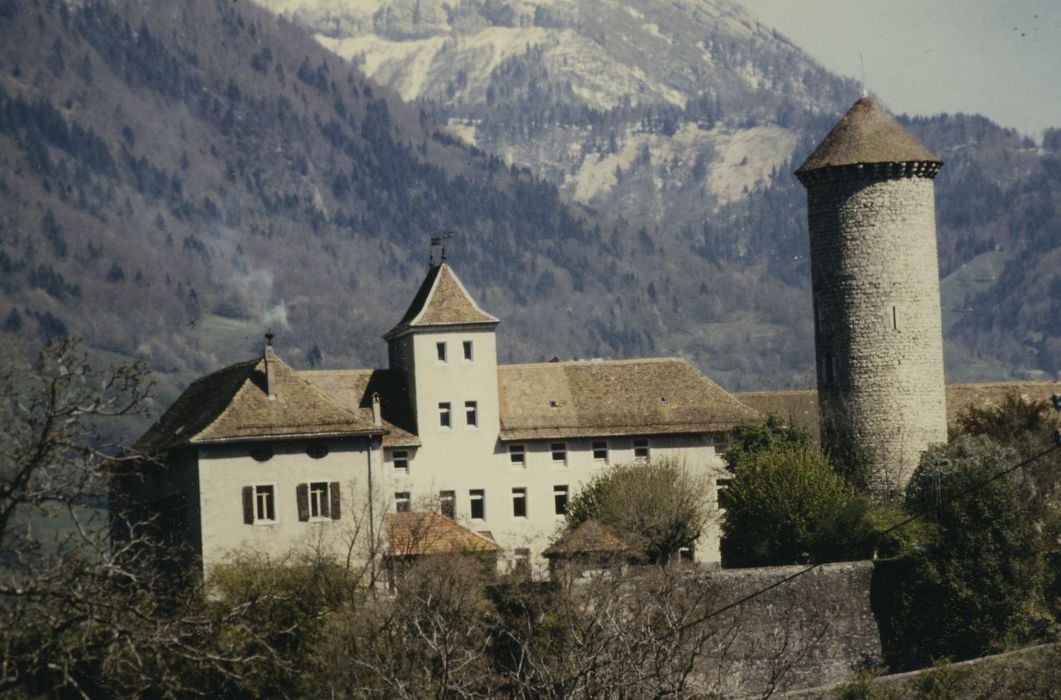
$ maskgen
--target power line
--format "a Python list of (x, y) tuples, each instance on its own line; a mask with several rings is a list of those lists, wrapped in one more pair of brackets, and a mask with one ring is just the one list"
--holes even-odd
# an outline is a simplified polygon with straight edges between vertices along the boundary
[[(940, 505), (958, 500), (975, 492), (993, 482), (1015, 471), (1024, 467), (1056, 450), (1061, 449), (1061, 430), (1058, 435), (1054, 445), (1016, 464), (1001, 471), (974, 485), (943, 500)], [(818, 562), (796, 572), (705, 615), (699, 621), (704, 622), (725, 612), (752, 600), (801, 576), (822, 566), (828, 562)], [(877, 536), (878, 540), (885, 535), (889, 534), (931, 513), (933, 510), (923, 510), (880, 532)]]

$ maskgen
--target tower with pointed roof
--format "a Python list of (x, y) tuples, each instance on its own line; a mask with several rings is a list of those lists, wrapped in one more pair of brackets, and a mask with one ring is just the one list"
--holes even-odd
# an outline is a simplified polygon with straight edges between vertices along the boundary
[(946, 441), (942, 336), (933, 182), (943, 163), (875, 101), (865, 96), (854, 104), (795, 174), (807, 189), (819, 403), (823, 446), (846, 467), (857, 470), (877, 496), (886, 497), (902, 491), (928, 445)]
[(499, 416), (495, 330), (500, 320), (481, 309), (445, 260), (432, 266), (403, 317), (384, 337), (388, 344), (389, 368), (404, 374), (417, 433), (421, 437), (428, 435), (443, 443), (453, 440), (455, 448), (479, 437), (493, 447), (493, 438), (499, 427)]

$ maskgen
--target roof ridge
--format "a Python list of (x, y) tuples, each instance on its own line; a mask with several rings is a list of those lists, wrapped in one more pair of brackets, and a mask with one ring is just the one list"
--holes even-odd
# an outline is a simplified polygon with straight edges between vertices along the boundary
[(250, 366), (254, 367), (263, 358), (257, 358), (233, 363), (218, 369), (206, 375), (204, 375), (192, 381), (186, 389), (211, 379), (222, 373), (230, 371), (238, 367), (245, 366)]
[(579, 359), (552, 361), (545, 361), (526, 363), (498, 364), (498, 369), (507, 368), (538, 367), (583, 365), (594, 365), (643, 364), (673, 362), (682, 362), (686, 364), (690, 364), (686, 358), (679, 356), (665, 356), (661, 357), (633, 358), (603, 359)]

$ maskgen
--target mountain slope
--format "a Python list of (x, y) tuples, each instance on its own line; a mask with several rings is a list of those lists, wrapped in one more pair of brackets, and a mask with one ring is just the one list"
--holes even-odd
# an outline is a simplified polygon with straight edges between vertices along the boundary
[[(770, 278), (803, 289), (807, 286), (805, 196), (790, 173), (857, 96), (856, 86), (823, 70), (802, 51), (729, 0), (684, 0), (668, 3), (643, 3), (630, 0), (367, 0), (257, 0), (314, 32), (319, 40), (449, 125), (451, 133), (553, 182), (567, 198), (643, 226), (657, 241), (668, 239), (718, 265), (723, 276), (738, 275), (738, 269), (767, 270)], [(1047, 290), (1056, 283), (1061, 215), (1057, 207), (1056, 154), (981, 118), (956, 115), (908, 123), (948, 163), (937, 181), (940, 221), (940, 265), (944, 275), (944, 310), (948, 318), (948, 374), (955, 380), (1031, 377), (1061, 373), (1060, 340)], [(775, 309), (758, 307), (719, 284), (723, 305), (750, 321), (787, 321)], [(652, 330), (659, 345), (682, 348), (682, 329), (671, 324), (671, 334)], [(796, 342), (801, 343), (807, 315), (799, 316)], [(714, 342), (712, 356), (730, 352)]]
[[(267, 325), (280, 332), (280, 349), (298, 364), (379, 362), (383, 351), (379, 336), (400, 313), (427, 263), (427, 237), (448, 226), (460, 230), (453, 253), (477, 295), (529, 334), (541, 329), (526, 327), (562, 298), (577, 301), (578, 293), (560, 283), (527, 301), (539, 274), (568, 280), (597, 236), (578, 213), (561, 204), (555, 190), (439, 133), (428, 119), (326, 52), (294, 27), (252, 6), (202, 0), (173, 6), (163, 12), (140, 3), (7, 3), (3, 4), (0, 89), (0, 319), (5, 330), (44, 338), (68, 332), (83, 334), (100, 350), (143, 357), (163, 371), (200, 372), (257, 348)], [(592, 333), (572, 329), (555, 344), (562, 354), (593, 345)], [(510, 352), (520, 352), (522, 333), (509, 344)]]

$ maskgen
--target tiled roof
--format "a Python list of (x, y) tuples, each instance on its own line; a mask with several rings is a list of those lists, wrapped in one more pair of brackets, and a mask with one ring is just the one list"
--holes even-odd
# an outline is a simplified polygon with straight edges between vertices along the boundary
[[(982, 407), (1001, 404), (1008, 394), (1014, 393), (1032, 400), (1048, 400), (1053, 393), (1061, 391), (1061, 382), (1040, 381), (1036, 382), (1009, 382), (962, 384), (953, 384), (945, 386), (945, 395), (948, 425), (955, 427), (959, 414), (972, 407)], [(737, 393), (736, 398), (763, 413), (775, 413), (792, 424), (807, 429), (815, 439), (819, 439), (819, 416), (816, 390), (796, 390), (798, 391), (757, 392)]]
[(356, 369), (352, 370), (320, 370), (300, 371), (299, 375), (330, 397), (335, 403), (370, 423), (372, 419), (372, 394), (380, 394), (383, 425), (389, 432), (382, 441), (387, 447), (417, 446), (421, 444), (416, 434), (415, 416), (411, 404), (411, 398), (402, 372), (395, 370)]
[(940, 159), (930, 151), (875, 101), (867, 97), (858, 100), (840, 120), (816, 149), (796, 172), (797, 176), (824, 168), (862, 164), (893, 163), (941, 163)]
[(738, 423), (759, 420), (761, 416), (737, 400), (682, 358), (656, 358), (651, 359), (608, 361), (579, 361), (500, 366), (498, 372), (501, 412), (501, 440), (591, 436), (692, 433), (728, 430)]
[(155, 452), (186, 444), (202, 444), (275, 438), (339, 436), (384, 433), (383, 429), (341, 407), (301, 377), (274, 354), (274, 399), (267, 396), (265, 358), (236, 364), (197, 380), (185, 391), (137, 443), (136, 449), (147, 452)]
[(631, 547), (596, 519), (589, 518), (575, 528), (565, 531), (560, 538), (543, 551), (543, 556), (550, 558), (563, 558), (575, 556), (582, 554), (605, 553), (622, 553), (631, 551)]
[(398, 324), (383, 337), (389, 339), (412, 328), (438, 326), (474, 324), (498, 324), (499, 320), (481, 309), (472, 298), (447, 263), (443, 262), (431, 268), (408, 309)]
[(399, 557), (474, 552), (490, 553), (499, 551), (499, 547), (495, 542), (465, 528), (446, 516), (433, 512), (400, 512), (385, 515), (385, 525), (390, 555)]

